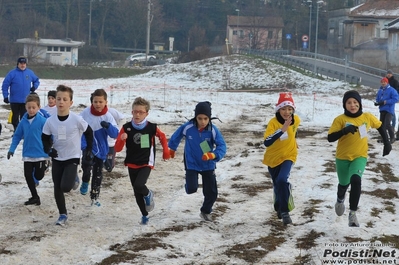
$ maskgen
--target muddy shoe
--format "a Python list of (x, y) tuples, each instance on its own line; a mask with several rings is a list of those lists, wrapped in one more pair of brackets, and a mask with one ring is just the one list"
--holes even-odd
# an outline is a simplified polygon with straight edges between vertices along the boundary
[(153, 197), (153, 193), (150, 189), (149, 192), (147, 196), (144, 196), (145, 206), (147, 212), (149, 212), (153, 210), (155, 205)]
[(38, 197), (33, 198), (33, 197), (29, 199), (27, 199), (29, 200), (25, 202), (24, 205), (41, 205), (40, 198)]
[(69, 217), (65, 214), (61, 214), (56, 222), (56, 225), (65, 226), (68, 218)]
[(351, 210), (348, 217), (348, 223), (349, 227), (359, 227), (359, 223), (356, 216), (356, 211), (353, 211)]
[(201, 212), (200, 215), (201, 219), (203, 219), (205, 221), (212, 222), (212, 218), (211, 214), (207, 214), (203, 212)]
[(337, 199), (337, 202), (335, 204), (335, 211), (337, 215), (338, 216), (342, 216), (344, 214), (345, 210), (345, 203), (344, 205), (345, 198), (341, 200), (339, 199)]
[(283, 212), (281, 213), (283, 224), (286, 225), (287, 225), (292, 223), (292, 220), (288, 212)]

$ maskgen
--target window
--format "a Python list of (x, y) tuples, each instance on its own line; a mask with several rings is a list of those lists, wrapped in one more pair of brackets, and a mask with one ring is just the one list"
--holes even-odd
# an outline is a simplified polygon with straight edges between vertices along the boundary
[(47, 46), (47, 51), (52, 51), (52, 46)]
[(63, 52), (65, 51), (65, 47), (60, 47), (60, 51)]
[(339, 25), (339, 29), (338, 36), (342, 36), (343, 34), (343, 26), (344, 28), (343, 22), (340, 22)]
[(233, 30), (233, 35), (237, 35), (237, 30)]
[(54, 51), (58, 51), (58, 48), (60, 47), (54, 46), (53, 49)]
[(329, 34), (332, 36), (334, 36), (335, 29), (334, 28), (330, 28), (329, 30)]
[(69, 52), (71, 52), (71, 47), (66, 47), (66, 51)]
[(238, 32), (238, 36), (241, 38), (245, 37), (244, 36), (244, 31), (243, 30), (239, 30)]
[(376, 27), (375, 37), (378, 38), (382, 37), (381, 36), (381, 29), (378, 27)]
[(398, 46), (398, 33), (393, 33), (392, 36), (392, 50), (397, 50)]
[(273, 37), (273, 31), (269, 30), (271, 31), (268, 31), (268, 39), (272, 39)]

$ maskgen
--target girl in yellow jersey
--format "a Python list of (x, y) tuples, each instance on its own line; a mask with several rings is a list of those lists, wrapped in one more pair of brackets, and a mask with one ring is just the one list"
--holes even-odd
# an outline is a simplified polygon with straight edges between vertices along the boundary
[(338, 216), (344, 215), (345, 207), (344, 203), (346, 190), (351, 184), (351, 190), (349, 198), (349, 204), (350, 210), (348, 218), (348, 225), (358, 227), (359, 223), (357, 219), (356, 214), (361, 192), (361, 178), (367, 163), (368, 151), (368, 142), (367, 133), (371, 127), (378, 130), (384, 142), (383, 156), (388, 155), (391, 150), (391, 145), (381, 121), (371, 113), (363, 113), (362, 108), (361, 97), (357, 91), (352, 90), (346, 92), (343, 97), (344, 114), (337, 116), (334, 120), (328, 132), (328, 141), (333, 142), (339, 140), (336, 149), (336, 168), (339, 184), (338, 183), (337, 201), (335, 205), (335, 211)]
[(292, 223), (289, 213), (290, 209), (289, 210), (290, 190), (290, 184), (288, 180), (292, 166), (296, 162), (297, 154), (297, 144), (295, 139), (300, 121), (299, 116), (295, 115), (294, 112), (296, 107), (291, 93), (280, 93), (279, 99), (275, 109), (276, 115), (268, 123), (264, 136), (264, 145), (266, 146), (266, 150), (264, 154), (263, 164), (268, 165), (268, 170), (272, 178), (275, 197), (274, 208), (277, 212), (278, 218), (283, 220), (284, 225)]

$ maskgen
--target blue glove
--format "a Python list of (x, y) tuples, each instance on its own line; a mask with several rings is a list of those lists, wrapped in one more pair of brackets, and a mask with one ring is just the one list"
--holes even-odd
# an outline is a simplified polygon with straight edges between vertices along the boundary
[(104, 128), (107, 129), (110, 127), (110, 123), (105, 121), (101, 121), (100, 125)]
[(3, 102), (4, 100), (4, 103), (8, 103), (7, 104), (9, 103), (9, 99), (8, 98), (4, 98)]

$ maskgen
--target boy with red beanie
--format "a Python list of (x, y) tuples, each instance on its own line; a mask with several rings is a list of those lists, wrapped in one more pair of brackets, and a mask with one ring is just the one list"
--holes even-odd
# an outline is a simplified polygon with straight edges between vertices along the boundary
[(362, 108), (361, 97), (357, 91), (352, 90), (346, 92), (343, 97), (344, 114), (337, 116), (334, 120), (328, 132), (328, 142), (334, 142), (338, 140), (336, 151), (336, 169), (339, 181), (337, 195), (337, 201), (335, 205), (335, 211), (338, 216), (342, 216), (345, 210), (345, 206), (344, 202), (347, 189), (351, 184), (351, 190), (349, 200), (350, 211), (348, 217), (348, 223), (350, 227), (360, 227), (356, 215), (361, 192), (361, 179), (367, 163), (368, 142), (367, 133), (370, 128), (376, 128), (380, 134), (384, 143), (383, 156), (388, 155), (391, 150), (391, 144), (387, 136), (386, 131), (382, 123), (372, 113), (363, 113)]
[(264, 136), (264, 145), (266, 146), (266, 150), (264, 154), (263, 164), (267, 165), (272, 179), (275, 199), (274, 204), (274, 208), (277, 213), (278, 218), (281, 219), (284, 225), (292, 224), (292, 222), (289, 212), (293, 209), (293, 205), (291, 193), (291, 186), (288, 180), (291, 169), (297, 158), (297, 147), (296, 136), (298, 127), (300, 123), (300, 119), (298, 115), (294, 114), (296, 108), (291, 93), (286, 92), (280, 93), (278, 102), (275, 108), (275, 116), (268, 123)]

